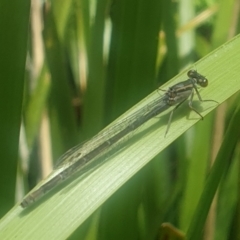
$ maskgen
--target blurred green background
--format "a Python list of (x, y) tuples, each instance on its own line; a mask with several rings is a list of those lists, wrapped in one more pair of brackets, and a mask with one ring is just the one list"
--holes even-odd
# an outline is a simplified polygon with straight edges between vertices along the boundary
[[(0, 216), (4, 216), (37, 182), (49, 174), (55, 161), (71, 147), (93, 136), (136, 103), (179, 72), (238, 34), (239, 30), (239, 1), (227, 0), (218, 1), (188, 0), (173, 1), (153, 0), (113, 0), (31, 1), (8, 1), (0, 0), (0, 57), (0, 72), (1, 76), (0, 87), (0, 141), (1, 145), (0, 158)], [(223, 138), (224, 134), (239, 95), (225, 104), (221, 105), (217, 111), (207, 116), (201, 125), (196, 125), (178, 139), (145, 167), (120, 189), (91, 217), (71, 235), (70, 239), (161, 239), (161, 224), (168, 221), (186, 233), (193, 218), (193, 214), (202, 192), (210, 167), (213, 163)], [(227, 167), (204, 228), (197, 239), (240, 239), (238, 178), (239, 143), (233, 152)], [(171, 237), (163, 239), (176, 239)]]

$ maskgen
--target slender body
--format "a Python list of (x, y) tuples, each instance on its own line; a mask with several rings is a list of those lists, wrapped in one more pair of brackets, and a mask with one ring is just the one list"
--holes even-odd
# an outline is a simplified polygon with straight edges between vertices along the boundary
[(50, 177), (50, 179), (36, 190), (25, 197), (20, 205), (24, 208), (36, 201), (47, 192), (75, 173), (81, 170), (94, 161), (130, 133), (135, 130), (149, 120), (158, 115), (170, 107), (175, 105), (175, 108), (171, 111), (165, 135), (167, 134), (171, 123), (173, 112), (183, 102), (189, 98), (189, 107), (199, 115), (203, 119), (202, 115), (192, 107), (192, 101), (195, 91), (200, 101), (216, 101), (212, 100), (202, 100), (197, 88), (197, 86), (204, 87), (208, 86), (208, 80), (203, 76), (194, 70), (189, 70), (188, 75), (189, 79), (185, 81), (176, 84), (169, 88), (161, 98), (152, 101), (145, 107), (137, 111), (133, 114), (115, 125), (111, 126), (97, 135), (85, 144), (79, 145), (71, 149), (59, 159), (56, 168), (63, 168), (63, 170), (58, 173), (53, 173)]

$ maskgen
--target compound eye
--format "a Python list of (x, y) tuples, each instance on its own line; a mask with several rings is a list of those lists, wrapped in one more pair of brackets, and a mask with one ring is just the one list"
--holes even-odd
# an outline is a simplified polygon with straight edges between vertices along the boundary
[(189, 70), (187, 74), (189, 78), (194, 79), (198, 85), (202, 86), (200, 87), (204, 87), (208, 86), (208, 81), (204, 76), (200, 74), (195, 70)]
[(208, 80), (205, 78), (201, 79), (201, 81), (199, 83), (200, 86), (203, 87), (207, 87), (208, 85)]
[(196, 77), (197, 73), (195, 70), (189, 70), (187, 73), (187, 74), (189, 78), (193, 78)]

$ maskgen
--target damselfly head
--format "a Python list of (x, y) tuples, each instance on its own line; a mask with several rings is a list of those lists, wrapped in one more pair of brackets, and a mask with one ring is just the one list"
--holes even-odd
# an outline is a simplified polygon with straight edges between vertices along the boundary
[(208, 86), (208, 82), (207, 78), (200, 74), (195, 70), (189, 70), (187, 74), (189, 78), (194, 79), (196, 80), (197, 84), (198, 84), (202, 87), (206, 87)]

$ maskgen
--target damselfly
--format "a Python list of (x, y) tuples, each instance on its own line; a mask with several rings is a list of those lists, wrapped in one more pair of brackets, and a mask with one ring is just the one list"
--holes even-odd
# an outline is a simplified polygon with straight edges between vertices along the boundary
[(203, 117), (197, 110), (193, 108), (192, 104), (194, 93), (195, 91), (200, 102), (207, 101), (217, 102), (213, 100), (202, 100), (198, 90), (198, 86), (205, 87), (208, 85), (208, 81), (205, 77), (194, 70), (190, 70), (187, 74), (189, 78), (185, 81), (175, 84), (166, 91), (163, 96), (151, 102), (141, 109), (138, 110), (133, 114), (121, 121), (107, 128), (85, 143), (77, 146), (71, 149), (60, 158), (53, 172), (45, 183), (37, 189), (33, 191), (22, 200), (21, 205), (24, 208), (30, 205), (52, 189), (53, 188), (77, 172), (81, 172), (88, 165), (93, 162), (109, 150), (128, 135), (146, 122), (172, 106), (175, 106), (171, 112), (169, 118), (165, 134), (165, 137), (169, 130), (174, 110), (178, 108), (185, 100), (189, 99), (188, 103), (189, 107), (203, 119)]

